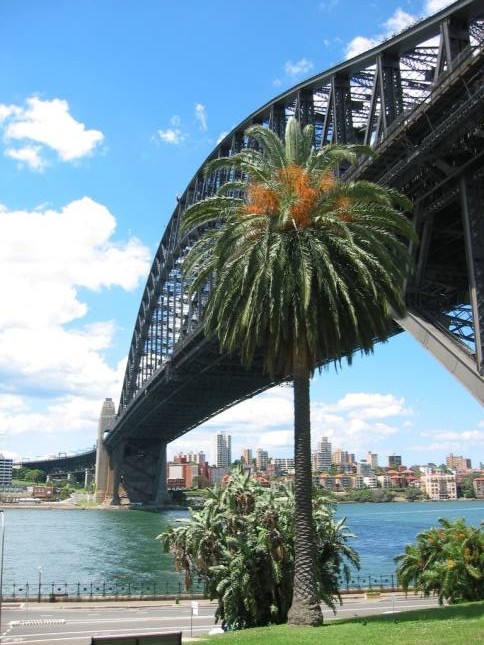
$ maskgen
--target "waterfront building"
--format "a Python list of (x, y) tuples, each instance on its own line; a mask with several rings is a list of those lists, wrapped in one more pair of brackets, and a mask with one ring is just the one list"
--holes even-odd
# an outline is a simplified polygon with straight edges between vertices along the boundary
[(52, 485), (48, 486), (42, 485), (34, 485), (31, 487), (27, 487), (27, 491), (28, 491), (32, 498), (37, 499), (44, 501), (50, 501), (54, 499), (54, 488)]
[(188, 463), (184, 460), (179, 462), (170, 462), (168, 465), (167, 488), (173, 490), (198, 487), (199, 469), (199, 465), (195, 463)]
[(390, 488), (392, 487), (392, 483), (391, 478), (388, 474), (383, 474), (385, 475), (379, 475), (377, 476), (377, 480), (381, 487), (384, 488)]
[(269, 458), (268, 453), (268, 452), (260, 448), (258, 448), (256, 452), (256, 464), (257, 470), (261, 471), (265, 471), (267, 468)]
[(13, 460), (9, 458), (7, 458), (0, 454), (0, 486), (4, 487), (8, 487), (12, 485)]
[(456, 479), (455, 475), (451, 475), (438, 473), (427, 475), (423, 475), (420, 479), (420, 487), (428, 496), (431, 500), (436, 501), (457, 499)]
[(462, 456), (456, 456), (451, 453), (446, 457), (446, 465), (452, 470), (457, 471), (455, 472), (471, 470), (472, 466), (471, 459), (465, 458)]
[(484, 477), (478, 477), (473, 479), (473, 488), (477, 498), (482, 499), (484, 498)]
[(363, 489), (365, 486), (364, 480), (363, 476), (356, 474), (351, 477), (352, 485), (353, 488), (358, 489)]
[(219, 432), (216, 436), (216, 468), (225, 468), (227, 472), (230, 469), (232, 461), (231, 454), (231, 435), (227, 435), (225, 432)]
[(352, 488), (352, 480), (351, 476), (342, 474), (334, 475), (330, 475), (327, 473), (320, 473), (319, 478), (319, 485), (326, 490), (330, 490), (336, 492), (341, 491), (348, 490)]
[(378, 486), (378, 481), (375, 475), (374, 474), (364, 475), (363, 479), (365, 486), (369, 488), (377, 488)]

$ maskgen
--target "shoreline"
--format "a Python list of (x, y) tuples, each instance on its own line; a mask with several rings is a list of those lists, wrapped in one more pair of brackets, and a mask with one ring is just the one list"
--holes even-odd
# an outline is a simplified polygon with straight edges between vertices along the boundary
[[(52, 510), (102, 511), (142, 511), (146, 512), (169, 511), (186, 511), (194, 507), (173, 505), (161, 506), (154, 506), (114, 505), (101, 505), (85, 506), (72, 504), (61, 502), (42, 502), (38, 504), (4, 503), (0, 503), (0, 509)], [(410, 504), (449, 503), (484, 502), (484, 498), (456, 498), (458, 499), (438, 500), (416, 500), (412, 501), (405, 499), (395, 499), (378, 502), (372, 501), (330, 500), (339, 505), (354, 504), (368, 505), (389, 504)]]

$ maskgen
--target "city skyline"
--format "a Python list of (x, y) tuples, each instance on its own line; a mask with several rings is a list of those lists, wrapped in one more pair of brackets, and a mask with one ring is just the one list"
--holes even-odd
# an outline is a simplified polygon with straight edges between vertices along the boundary
[[(293, 2), (281, 0), (276, 13), (269, 4), (252, 0), (230, 7), (218, 0), (206, 4), (191, 0), (181, 4), (125, 0), (122, 11), (114, 0), (65, 3), (54, 0), (3, 0), (2, 9), (0, 125), (0, 295), (4, 304), (0, 312), (0, 453), (19, 459), (85, 451), (95, 444), (99, 415), (105, 397), (111, 397), (117, 406), (131, 337), (144, 285), (156, 249), (181, 192), (224, 134), (270, 99), (307, 78), (369, 48), (421, 18), (451, 3), (441, 0), (300, 0), (295, 27)], [(353, 452), (398, 452), (408, 464), (426, 459), (441, 464), (449, 452), (464, 454), (477, 463), (484, 460), (484, 416), (482, 406), (405, 332), (376, 347), (373, 357), (355, 357), (352, 366), (316, 374), (311, 386), (313, 447), (322, 435)], [(169, 445), (169, 456), (194, 444), (211, 453), (211, 434), (224, 430), (233, 437), (232, 453), (249, 444), (289, 457), (292, 450), (292, 390), (287, 385), (245, 401)]]
[[(467, 469), (480, 470), (481, 462), (475, 463), (469, 455), (449, 453), (438, 463), (423, 459), (420, 463), (407, 463), (400, 454), (394, 452), (387, 454), (379, 454), (369, 450), (364, 451), (360, 454), (354, 453), (346, 446), (333, 446), (324, 435), (315, 441), (315, 447), (312, 451), (312, 456), (317, 458), (314, 462), (314, 470), (324, 470), (331, 466), (338, 465), (338, 460), (342, 455), (352, 463), (357, 465), (363, 463), (367, 464), (370, 469), (377, 468), (391, 468), (434, 465), (438, 467), (445, 465), (454, 470)], [(200, 463), (200, 454), (207, 457), (206, 463), (211, 466), (228, 468), (227, 445), (230, 453), (232, 444), (232, 436), (220, 431), (211, 439), (214, 445), (213, 458), (194, 448), (187, 452), (179, 451), (168, 456), (169, 463), (178, 462), (180, 458), (187, 458), (189, 463)], [(261, 460), (266, 463), (281, 459), (289, 459), (294, 460), (294, 454), (283, 456), (276, 452), (272, 452), (262, 447), (254, 448), (246, 445), (240, 452), (231, 454), (230, 464), (239, 461), (247, 467), (253, 460), (258, 466)]]

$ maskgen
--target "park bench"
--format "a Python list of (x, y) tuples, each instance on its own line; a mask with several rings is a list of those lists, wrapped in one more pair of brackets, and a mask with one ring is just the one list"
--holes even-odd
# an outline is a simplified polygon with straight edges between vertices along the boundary
[(172, 633), (145, 634), (141, 635), (137, 634), (112, 635), (91, 636), (91, 645), (165, 645), (182, 645), (182, 632), (174, 632)]

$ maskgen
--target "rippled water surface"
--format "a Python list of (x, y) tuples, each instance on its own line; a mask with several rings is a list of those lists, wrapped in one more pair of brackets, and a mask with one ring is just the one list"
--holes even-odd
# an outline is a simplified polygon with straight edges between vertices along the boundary
[[(50, 581), (71, 583), (103, 580), (121, 583), (127, 579), (153, 581), (178, 579), (170, 556), (163, 553), (157, 537), (168, 525), (188, 516), (186, 511), (168, 511), (161, 513), (150, 513), (141, 511), (33, 509), (7, 508), (5, 512), (5, 544), (3, 581), (5, 585), (37, 583), (40, 569), (43, 583)], [(448, 502), (365, 504), (341, 504), (336, 514), (340, 517), (346, 517), (348, 526), (357, 537), (352, 541), (362, 560), (361, 572), (374, 575), (391, 574), (394, 570), (393, 557), (403, 551), (406, 544), (414, 541), (417, 533), (438, 523), (439, 516), (453, 519), (464, 516), (468, 524), (478, 525), (484, 518), (484, 502), (475, 501)]]

